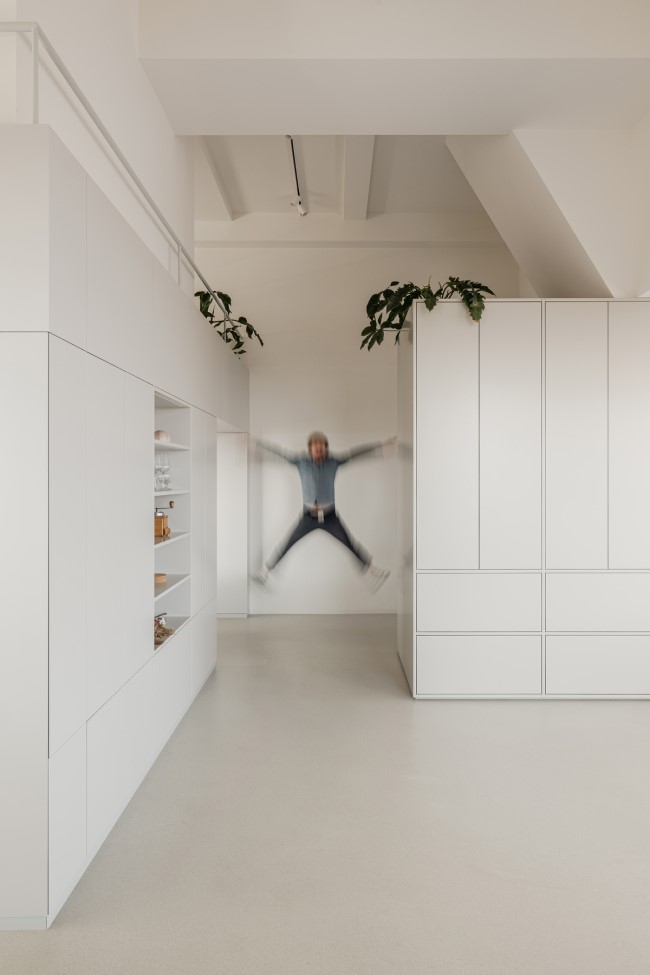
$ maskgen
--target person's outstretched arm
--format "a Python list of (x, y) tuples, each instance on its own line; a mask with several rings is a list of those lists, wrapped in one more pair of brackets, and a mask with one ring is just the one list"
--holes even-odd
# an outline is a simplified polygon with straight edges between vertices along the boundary
[(383, 441), (360, 445), (352, 448), (339, 454), (333, 455), (340, 465), (369, 454), (381, 452), (383, 447), (396, 443), (397, 437), (392, 437)]
[(268, 452), (290, 463), (295, 464), (299, 461), (301, 454), (297, 452), (290, 451), (278, 445), (266, 441), (251, 437), (251, 441)]

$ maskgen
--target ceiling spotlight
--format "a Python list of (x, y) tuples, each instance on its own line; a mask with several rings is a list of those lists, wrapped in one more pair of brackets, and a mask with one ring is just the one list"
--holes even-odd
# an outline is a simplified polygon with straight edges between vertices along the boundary
[(293, 174), (296, 192), (296, 196), (291, 203), (301, 217), (306, 216), (308, 212), (302, 202), (296, 162), (294, 143), (292, 136), (287, 135), (290, 145)]

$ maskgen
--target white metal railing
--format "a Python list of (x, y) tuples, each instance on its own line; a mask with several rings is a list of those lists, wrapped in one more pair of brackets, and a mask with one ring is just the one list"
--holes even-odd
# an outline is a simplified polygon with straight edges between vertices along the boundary
[(0, 33), (10, 33), (31, 35), (32, 72), (32, 124), (39, 124), (39, 87), (41, 47), (45, 50), (50, 59), (87, 113), (136, 187), (175, 247), (177, 255), (177, 281), (180, 286), (183, 260), (189, 265), (208, 291), (231, 325), (234, 324), (228, 312), (163, 214), (78, 85), (49, 40), (37, 22), (0, 22)]

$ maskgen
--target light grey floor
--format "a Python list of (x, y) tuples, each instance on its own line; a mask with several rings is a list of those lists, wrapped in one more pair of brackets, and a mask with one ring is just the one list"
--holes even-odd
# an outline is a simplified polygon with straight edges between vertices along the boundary
[(342, 617), (263, 617), (222, 622), (219, 666), (49, 933), (0, 934), (0, 972), (9, 975), (414, 975), (646, 975), (650, 968), (650, 702), (412, 702), (396, 655), (393, 617)]

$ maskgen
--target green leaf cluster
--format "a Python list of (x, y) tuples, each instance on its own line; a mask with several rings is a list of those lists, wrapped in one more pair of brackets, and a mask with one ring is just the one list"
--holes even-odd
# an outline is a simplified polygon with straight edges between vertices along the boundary
[(426, 286), (420, 287), (410, 282), (401, 285), (399, 281), (392, 281), (388, 287), (370, 297), (366, 307), (369, 323), (361, 332), (362, 339), (361, 348), (371, 349), (375, 344), (379, 345), (383, 342), (386, 330), (395, 331), (395, 342), (399, 343), (400, 333), (414, 300), (423, 300), (427, 309), (431, 312), (440, 299), (448, 299), (457, 294), (466, 306), (473, 321), (479, 323), (485, 306), (484, 295), (493, 295), (494, 291), (481, 283), (450, 277), (434, 291), (429, 280)]
[[(264, 343), (259, 333), (244, 315), (234, 319), (231, 315), (232, 300), (230, 296), (222, 292), (198, 291), (194, 295), (199, 299), (199, 308), (201, 312), (213, 326), (226, 343), (234, 345), (233, 352), (237, 355), (245, 355), (244, 338), (241, 331), (242, 328), (249, 339), (256, 338), (263, 347)], [(215, 294), (219, 302), (214, 299)]]

